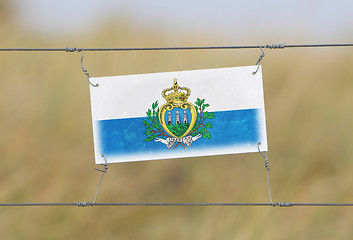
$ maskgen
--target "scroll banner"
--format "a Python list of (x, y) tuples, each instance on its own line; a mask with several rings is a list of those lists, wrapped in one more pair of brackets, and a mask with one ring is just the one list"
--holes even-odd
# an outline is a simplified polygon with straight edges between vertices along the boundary
[(104, 163), (103, 153), (108, 163), (192, 157), (253, 152), (258, 152), (257, 145), (261, 141), (261, 150), (267, 151), (267, 144), (263, 89), (261, 67), (255, 75), (251, 74), (257, 66), (241, 67), (199, 70), (147, 74), (91, 78), (92, 84), (99, 84), (99, 87), (90, 86), (92, 118), (94, 139), (95, 159), (96, 164)]

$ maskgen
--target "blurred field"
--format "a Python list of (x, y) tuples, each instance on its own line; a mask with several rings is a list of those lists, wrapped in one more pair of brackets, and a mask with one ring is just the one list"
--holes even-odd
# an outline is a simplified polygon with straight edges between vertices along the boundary
[[(80, 68), (80, 53), (11, 53), (1, 52), (0, 105), (1, 203), (44, 202), (67, 202), (92, 201), (101, 174), (94, 170), (93, 147), (88, 84)], [(263, 63), (263, 76), (264, 80), (272, 196), (275, 202), (319, 202), (340, 203), (353, 202), (353, 163), (351, 159), (353, 139), (353, 67), (353, 48), (331, 48), (327, 49), (292, 49), (267, 51)], [(300, 207), (290, 208), (248, 207), (99, 207), (89, 208), (67, 207), (0, 207), (0, 239), (350, 239), (353, 234), (353, 216), (351, 208)], [(266, 177), (263, 159), (259, 154), (244, 154), (240, 155), (117, 164), (110, 165), (98, 195), (99, 202), (268, 202)], [(229, 51), (127, 52), (85, 53), (84, 65), (92, 76), (104, 76), (252, 65), (257, 61), (261, 50), (235, 50)], [(222, 41), (213, 36), (177, 36), (174, 42), (167, 41), (161, 32), (141, 32), (128, 22), (100, 29), (76, 39), (41, 38), (19, 30), (2, 20), (0, 28), (2, 38), (0, 47), (140, 47), (222, 45)]]

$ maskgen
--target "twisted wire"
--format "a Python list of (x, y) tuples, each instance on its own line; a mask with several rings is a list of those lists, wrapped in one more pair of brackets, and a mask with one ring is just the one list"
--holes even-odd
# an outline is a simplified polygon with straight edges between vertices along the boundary
[(100, 155), (104, 158), (105, 162), (103, 165), (104, 166), (104, 170), (103, 170), (96, 168), (94, 168), (98, 171), (102, 172), (102, 177), (101, 175), (100, 181), (97, 188), (95, 195), (94, 200), (92, 204), (92, 206), (94, 206), (97, 198), (98, 192), (102, 182), (104, 176), (107, 171), (108, 167), (106, 166), (108, 166), (106, 158), (104, 154)]
[(261, 142), (258, 142), (257, 147), (260, 154), (265, 160), (265, 165), (267, 177), (268, 193), (270, 201), (273, 206), (277, 205), (273, 203), (271, 195), (270, 183), (269, 174), (270, 169), (269, 168), (269, 164), (268, 159), (265, 152), (261, 152), (260, 148)]
[(264, 48), (260, 47), (261, 52), (262, 52), (258, 60), (255, 65), (257, 65), (257, 69), (251, 74), (255, 75), (258, 71), (260, 67), (260, 63), (265, 55), (265, 51), (268, 46), (267, 44)]
[(188, 207), (198, 206), (203, 207), (217, 206), (222, 207), (227, 207), (225, 206), (232, 207), (265, 207), (353, 207), (353, 203), (304, 203), (282, 202), (277, 202), (272, 204), (270, 203), (95, 203), (95, 204), (88, 202), (78, 202), (74, 203), (0, 203), (0, 207), (38, 207), (61, 206), (75, 206), (79, 207), (108, 206), (149, 206), (154, 207), (165, 206)]
[(87, 70), (84, 68), (83, 63), (84, 53), (84, 49), (70, 48), (66, 48), (70, 51), (69, 52), (73, 51), (71, 52), (76, 51), (82, 51), (81, 62), (81, 67), (82, 71), (87, 77), (87, 79), (90, 85), (94, 87), (98, 87), (100, 85), (98, 84), (93, 84), (90, 80), (90, 76)]
[(69, 47), (63, 48), (0, 48), (0, 51), (4, 51), (8, 52), (15, 51), (19, 52), (23, 51), (32, 52), (38, 51), (45, 52), (51, 52), (49, 51), (58, 52), (62, 51), (65, 52), (81, 52), (82, 50), (87, 51), (160, 51), (167, 50), (165, 51), (176, 50), (212, 50), (243, 49), (251, 49), (266, 48), (273, 49), (296, 48), (306, 48), (329, 47), (352, 47), (353, 43), (349, 43), (339, 44), (334, 43), (332, 44), (297, 44), (293, 45), (281, 44), (259, 45), (237, 46), (207, 46), (185, 47), (154, 47), (120, 48), (67, 48)]

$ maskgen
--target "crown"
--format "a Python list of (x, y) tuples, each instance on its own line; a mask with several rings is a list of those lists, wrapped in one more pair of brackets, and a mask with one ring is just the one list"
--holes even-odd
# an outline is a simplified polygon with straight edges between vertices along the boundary
[[(174, 78), (174, 82), (173, 86), (162, 91), (162, 95), (165, 100), (169, 103), (179, 103), (186, 102), (191, 93), (190, 89), (185, 87), (181, 87), (177, 84), (177, 80), (178, 79)], [(181, 92), (178, 90), (183, 90), (187, 92)], [(173, 91), (175, 92), (172, 92)]]

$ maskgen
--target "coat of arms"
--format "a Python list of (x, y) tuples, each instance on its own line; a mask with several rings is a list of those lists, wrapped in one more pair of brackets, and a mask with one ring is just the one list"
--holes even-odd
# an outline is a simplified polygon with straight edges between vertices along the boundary
[(148, 142), (153, 140), (165, 144), (170, 149), (175, 149), (179, 144), (185, 149), (201, 137), (205, 139), (211, 139), (211, 134), (209, 130), (213, 126), (208, 120), (215, 118), (214, 113), (205, 111), (209, 104), (205, 103), (205, 99), (201, 99), (197, 98), (195, 105), (187, 101), (192, 91), (186, 87), (180, 87), (175, 78), (173, 86), (162, 91), (162, 96), (167, 102), (159, 108), (157, 101), (152, 104), (152, 109), (148, 109), (147, 114), (147, 120), (143, 120), (146, 129), (145, 134), (148, 137), (143, 141)]

